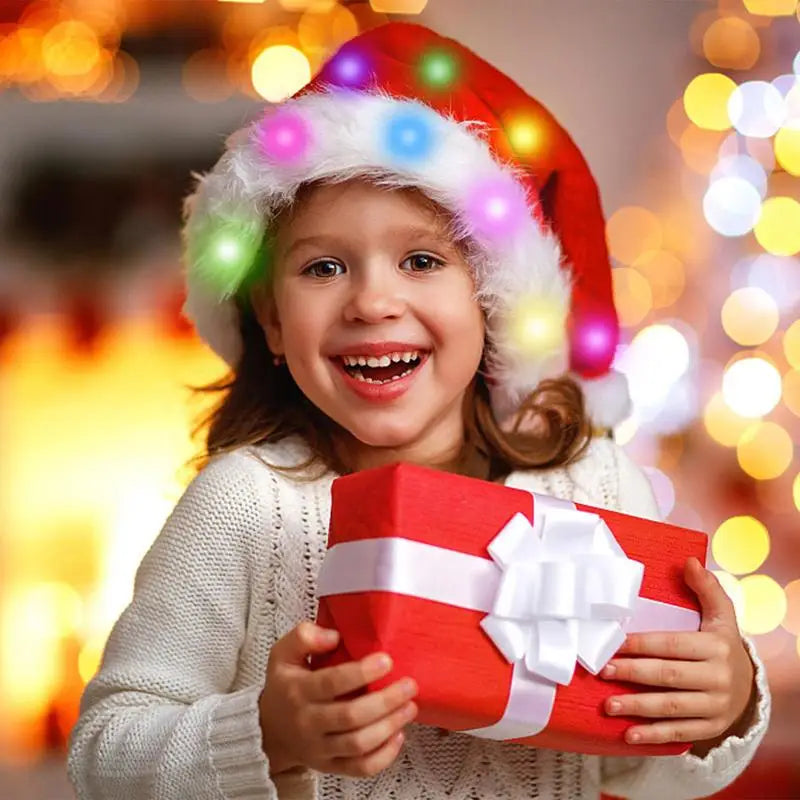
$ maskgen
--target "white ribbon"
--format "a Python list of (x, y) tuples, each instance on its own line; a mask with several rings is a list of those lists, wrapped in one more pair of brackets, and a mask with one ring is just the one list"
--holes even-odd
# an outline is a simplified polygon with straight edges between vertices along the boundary
[(477, 736), (502, 740), (530, 737), (546, 727), (554, 704), (557, 684), (569, 684), (577, 662), (596, 675), (623, 642), (626, 632), (649, 630), (696, 630), (699, 626), (698, 612), (638, 596), (644, 565), (627, 557), (600, 515), (578, 510), (573, 503), (535, 494), (534, 524), (517, 513), (488, 546), (492, 560), (397, 537), (343, 542), (328, 550), (318, 580), (318, 596), (385, 590), (488, 613), (480, 624), (507, 660), (514, 665), (507, 707), (497, 724), (464, 732)]

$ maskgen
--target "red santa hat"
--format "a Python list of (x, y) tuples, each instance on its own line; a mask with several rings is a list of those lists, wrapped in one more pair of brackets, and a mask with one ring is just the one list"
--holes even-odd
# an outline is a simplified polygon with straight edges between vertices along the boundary
[(583, 387), (590, 418), (599, 427), (612, 427), (630, 411), (625, 376), (610, 370), (620, 332), (613, 300), (604, 220), (596, 184), (580, 151), (552, 114), (505, 75), (460, 44), (419, 25), (395, 22), (366, 32), (344, 45), (325, 65), (312, 82), (292, 98), (268, 107), (262, 117), (229, 138), (225, 153), (187, 201), (185, 230), (187, 295), (184, 311), (213, 349), (234, 367), (240, 355), (239, 314), (235, 297), (264, 256), (261, 247), (272, 218), (291, 202), (302, 183), (366, 178), (386, 187), (416, 187), (453, 214), (458, 236), (470, 240), (470, 261), (487, 325), (486, 359), (495, 414), (502, 421), (541, 380), (571, 374)]

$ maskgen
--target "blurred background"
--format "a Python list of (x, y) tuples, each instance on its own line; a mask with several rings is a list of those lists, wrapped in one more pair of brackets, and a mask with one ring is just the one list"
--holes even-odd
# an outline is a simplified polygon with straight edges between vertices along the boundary
[[(773, 725), (753, 765), (723, 797), (800, 798), (797, 720), (800, 716), (800, 320), (800, 11), (796, 0), (377, 0), (365, 3), (330, 0), (1, 0), (0, 5), (0, 758), (0, 798), (52, 800), (71, 797), (63, 769), (65, 746), (83, 687), (96, 670), (108, 630), (131, 597), (134, 571), (192, 474), (185, 463), (198, 450), (188, 431), (200, 408), (187, 387), (220, 377), (225, 369), (181, 320), (180, 213), (193, 173), (212, 166), (227, 134), (258, 115), (265, 101), (277, 101), (299, 89), (333, 49), (357, 33), (393, 18), (417, 20), (464, 42), (508, 73), (552, 110), (583, 150), (602, 190), (623, 336), (616, 363), (631, 381), (635, 410), (615, 436), (649, 473), (664, 514), (673, 522), (709, 532), (712, 565), (735, 603), (742, 629), (755, 638), (775, 696)], [(519, 130), (520, 138), (536, 147), (536, 130)]]

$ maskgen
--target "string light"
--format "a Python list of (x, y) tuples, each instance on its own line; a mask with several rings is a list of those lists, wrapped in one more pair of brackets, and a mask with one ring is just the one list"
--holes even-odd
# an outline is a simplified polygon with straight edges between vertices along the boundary
[(494, 241), (514, 236), (528, 217), (528, 210), (524, 192), (516, 182), (510, 178), (502, 179), (491, 178), (478, 181), (467, 192), (465, 211), (467, 219), (477, 237)]
[(308, 124), (301, 114), (290, 110), (286, 111), (282, 110), (274, 114), (266, 116), (259, 124), (257, 130), (257, 139), (259, 148), (266, 158), (277, 164), (290, 165), (301, 161), (306, 157), (311, 141), (311, 132)]
[(508, 327), (509, 334), (515, 346), (528, 357), (544, 357), (560, 348), (565, 336), (565, 328), (566, 310), (558, 304), (541, 296), (535, 295), (520, 298), (510, 311)]
[(447, 51), (436, 48), (423, 53), (419, 61), (418, 70), (420, 81), (429, 88), (440, 90), (452, 87), (458, 76), (458, 63), (454, 55)]
[(433, 128), (434, 121), (430, 112), (419, 108), (412, 108), (403, 109), (392, 114), (387, 121), (383, 135), (384, 146), (390, 159), (402, 165), (418, 163), (431, 157), (435, 147), (436, 141)]

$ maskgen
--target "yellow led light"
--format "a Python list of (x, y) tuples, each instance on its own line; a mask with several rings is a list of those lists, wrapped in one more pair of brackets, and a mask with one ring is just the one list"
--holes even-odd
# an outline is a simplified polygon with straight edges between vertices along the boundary
[(509, 318), (509, 333), (518, 348), (528, 355), (546, 355), (558, 349), (564, 340), (566, 313), (564, 308), (555, 302), (539, 296), (522, 297), (511, 311)]
[(721, 524), (712, 537), (712, 554), (716, 563), (729, 573), (740, 574), (752, 572), (760, 567), (767, 558), (770, 548), (769, 534), (763, 523), (750, 516), (737, 516), (728, 519)]

